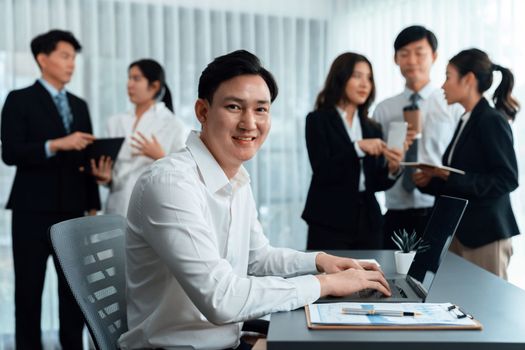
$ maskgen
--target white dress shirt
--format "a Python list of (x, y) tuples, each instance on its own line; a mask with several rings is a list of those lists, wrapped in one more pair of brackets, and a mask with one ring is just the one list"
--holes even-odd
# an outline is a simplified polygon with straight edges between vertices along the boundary
[[(459, 119), (463, 112), (463, 108), (458, 104), (448, 106), (441, 89), (429, 83), (418, 92), (421, 98), (418, 103), (422, 115), (423, 127), (422, 136), (418, 141), (418, 161), (436, 164), (441, 164), (442, 157), (447, 147), (450, 142)], [(407, 192), (402, 185), (402, 181), (397, 181), (393, 187), (385, 192), (386, 202), (386, 208), (398, 210), (432, 207), (434, 202), (434, 196), (422, 193), (416, 188), (411, 192)], [(406, 87), (403, 92), (381, 102), (374, 111), (373, 118), (382, 125), (384, 135), (388, 135), (390, 123), (394, 121), (404, 121), (403, 108), (411, 103), (409, 98), (414, 92)]]
[(126, 216), (129, 201), (133, 187), (140, 175), (154, 160), (146, 156), (135, 154), (139, 151), (132, 147), (132, 136), (138, 137), (137, 131), (149, 139), (154, 135), (162, 147), (166, 155), (179, 150), (184, 147), (189, 131), (179, 118), (174, 115), (162, 102), (158, 102), (146, 111), (141, 117), (134, 131), (133, 129), (136, 119), (136, 114), (132, 111), (110, 117), (107, 124), (107, 137), (126, 137), (117, 157), (112, 173), (112, 181), (104, 212)]
[(198, 349), (219, 349), (237, 346), (243, 321), (280, 311), (292, 310), (313, 302), (320, 297), (320, 283), (314, 275), (294, 276), (316, 272), (315, 259), (317, 253), (304, 253), (285, 248), (275, 248), (270, 246), (259, 222), (247, 171), (242, 167), (230, 181), (194, 130), (188, 138), (187, 148), (155, 162), (138, 180), (133, 192), (128, 213), (128, 226), (126, 237), (127, 312), (129, 331), (122, 335), (119, 342), (123, 349), (158, 347), (168, 348), (175, 345), (191, 345)]
[(363, 139), (361, 122), (360, 121), (357, 109), (354, 113), (352, 121), (352, 125), (351, 126), (346, 118), (347, 114), (346, 111), (336, 106), (336, 108), (343, 121), (344, 126), (346, 131), (349, 136), (350, 140), (353, 142), (354, 148), (359, 158), (360, 165), (359, 186), (359, 192), (362, 192), (366, 190), (365, 183), (365, 176), (363, 166), (363, 160), (362, 158), (366, 156), (365, 152), (360, 149), (358, 142)]

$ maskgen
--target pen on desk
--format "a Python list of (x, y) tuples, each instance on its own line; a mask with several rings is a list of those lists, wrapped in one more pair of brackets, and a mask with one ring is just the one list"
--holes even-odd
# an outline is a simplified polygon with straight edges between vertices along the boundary
[(415, 317), (413, 316), (421, 315), (421, 313), (417, 312), (402, 311), (392, 310), (368, 309), (352, 308), (342, 308), (341, 312), (344, 314), (359, 315), (366, 315), (371, 316), (375, 315), (380, 316), (392, 316), (396, 317), (409, 316)]

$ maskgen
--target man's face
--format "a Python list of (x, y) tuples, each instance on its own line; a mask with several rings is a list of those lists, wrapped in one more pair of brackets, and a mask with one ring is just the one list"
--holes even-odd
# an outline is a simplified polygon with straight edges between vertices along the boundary
[(48, 54), (47, 55), (43, 53), (37, 55), (37, 60), (42, 71), (43, 77), (56, 87), (61, 88), (71, 80), (74, 71), (76, 52), (74, 48), (70, 43), (63, 41), (59, 41), (56, 46), (55, 50)]
[(427, 39), (423, 37), (423, 39), (416, 41), (410, 43), (398, 50), (395, 55), (395, 63), (399, 66), (401, 73), (409, 85), (427, 81), (430, 77), (430, 69), (437, 57), (437, 53), (433, 52), (431, 47)]
[(252, 158), (264, 142), (270, 129), (271, 123), (270, 111), (271, 97), (269, 89), (265, 81), (259, 75), (241, 75), (221, 83), (213, 96), (213, 100), (211, 104), (205, 99), (197, 100), (195, 107), (197, 117), (202, 126), (201, 138), (229, 178), (236, 174), (242, 163)]

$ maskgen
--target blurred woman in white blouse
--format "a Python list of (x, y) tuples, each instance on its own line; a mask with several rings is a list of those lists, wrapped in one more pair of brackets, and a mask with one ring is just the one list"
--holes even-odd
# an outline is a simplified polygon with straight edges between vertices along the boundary
[(111, 116), (107, 124), (107, 137), (126, 137), (112, 169), (113, 160), (102, 157), (97, 165), (92, 161), (92, 168), (99, 184), (108, 185), (110, 190), (105, 207), (105, 212), (126, 216), (131, 193), (136, 181), (142, 172), (152, 163), (168, 154), (183, 148), (188, 134), (188, 130), (180, 119), (174, 115), (170, 91), (166, 83), (164, 70), (159, 63), (151, 59), (142, 59), (129, 64), (127, 89), (130, 100), (134, 105), (134, 109), (125, 113)]

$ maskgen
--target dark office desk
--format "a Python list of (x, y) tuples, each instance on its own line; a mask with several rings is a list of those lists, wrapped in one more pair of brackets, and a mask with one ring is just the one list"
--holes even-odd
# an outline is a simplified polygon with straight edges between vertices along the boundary
[[(525, 350), (525, 291), (506, 282), (449, 252), (438, 273), (427, 299), (428, 302), (451, 302), (456, 303), (475, 316), (483, 325), (483, 331), (376, 331), (330, 330), (308, 330), (303, 309), (272, 314), (267, 342), (267, 350), (294, 349), (357, 349), (361, 350), (374, 349), (432, 350), (437, 349), (451, 350), (458, 349), (464, 350), (473, 349), (479, 350), (492, 349), (502, 350), (513, 349)], [(386, 274), (395, 274), (393, 251), (340, 251), (333, 253), (358, 258), (375, 258), (381, 265)]]

